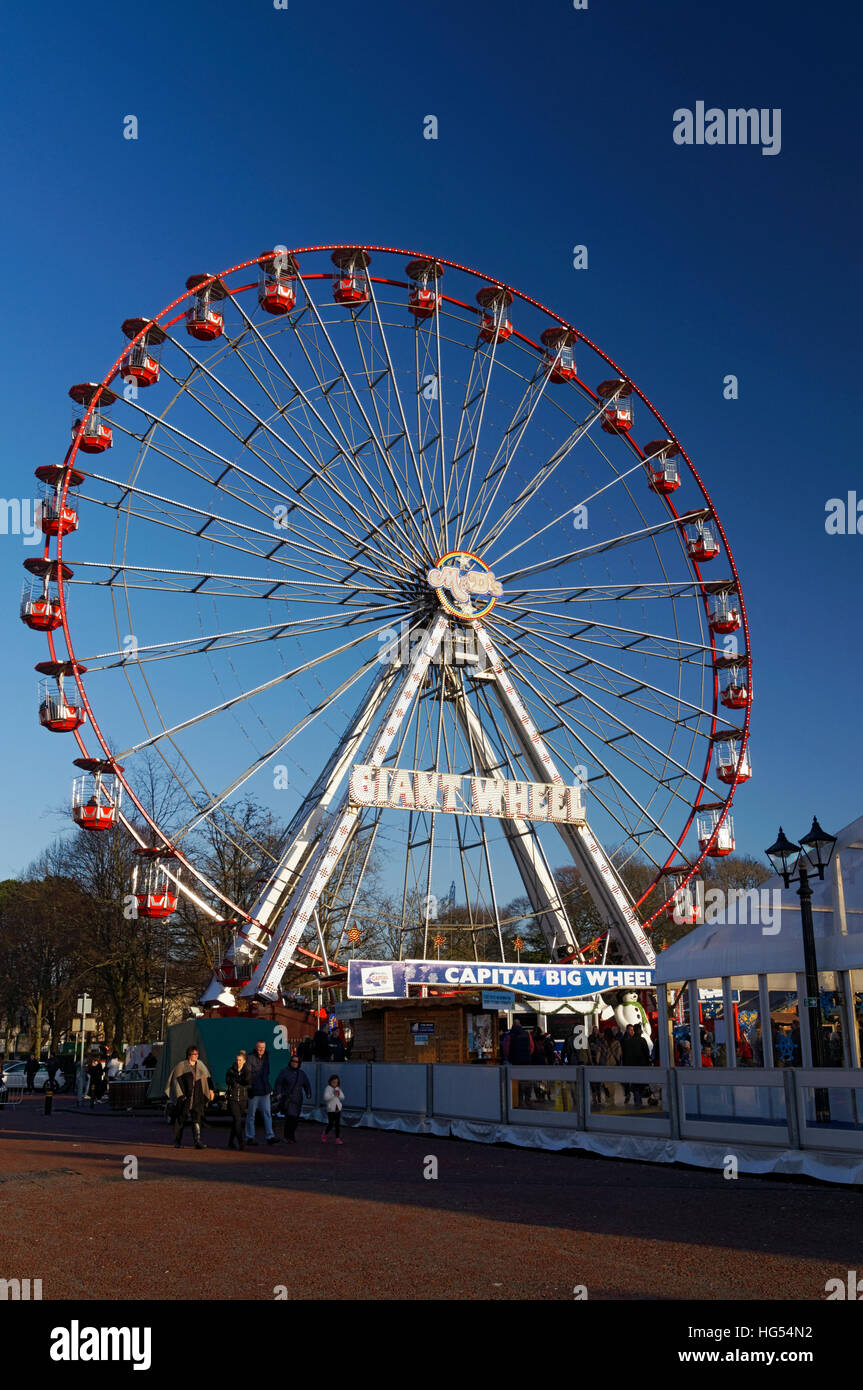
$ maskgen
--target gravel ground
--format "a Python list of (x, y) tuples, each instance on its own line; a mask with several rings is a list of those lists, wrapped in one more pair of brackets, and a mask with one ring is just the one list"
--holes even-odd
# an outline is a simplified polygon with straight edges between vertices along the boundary
[[(223, 1124), (206, 1127), (207, 1151), (174, 1150), (169, 1127), (153, 1115), (119, 1116), (104, 1108), (80, 1111), (61, 1099), (47, 1118), (38, 1097), (0, 1113), (0, 1277), (42, 1277), (44, 1299), (274, 1297), (275, 1286), (286, 1285), (289, 1298), (432, 1299), (567, 1299), (583, 1284), (591, 1300), (824, 1299), (825, 1280), (863, 1267), (861, 1193), (847, 1189), (716, 1173), (369, 1130), (345, 1130), (345, 1146), (321, 1145), (318, 1124), (301, 1123), (297, 1142), (231, 1153)], [(438, 1158), (437, 1180), (423, 1177), (429, 1155)], [(137, 1180), (123, 1176), (137, 1159)]]

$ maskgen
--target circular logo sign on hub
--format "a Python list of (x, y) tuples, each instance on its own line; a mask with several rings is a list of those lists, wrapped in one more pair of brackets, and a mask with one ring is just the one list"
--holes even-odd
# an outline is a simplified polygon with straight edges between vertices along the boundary
[(427, 574), (428, 585), (436, 591), (440, 604), (447, 613), (461, 621), (475, 622), (489, 614), (502, 594), (502, 587), (484, 561), (470, 552), (463, 550), (453, 550), (442, 556)]

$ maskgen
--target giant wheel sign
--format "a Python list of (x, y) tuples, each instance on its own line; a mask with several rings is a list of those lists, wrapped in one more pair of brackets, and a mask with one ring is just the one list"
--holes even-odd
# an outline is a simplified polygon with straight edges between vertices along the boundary
[[(62, 463), (42, 466), (44, 556), (31, 560), (21, 617), (48, 639), (39, 719), (53, 733), (71, 733), (78, 746), (74, 817), (88, 834), (122, 823), (139, 843), (136, 901), (143, 915), (169, 916), (182, 892), (215, 918), (234, 920), (257, 960), (246, 993), (274, 998), (284, 969), (314, 934), (316, 903), (362, 829), (360, 872), (378, 846), (393, 894), (426, 902), (423, 956), (431, 953), (434, 885), (458, 879), (467, 919), (494, 924), (503, 958), (503, 888), (526, 893), (554, 958), (579, 954), (551, 872), (555, 855), (572, 858), (628, 962), (653, 961), (646, 929), (686, 888), (702, 857), (732, 850), (731, 798), (750, 772), (747, 746), (752, 668), (742, 591), (725, 532), (700, 476), (668, 424), (617, 364), (573, 326), (517, 290), (451, 261), (385, 247), (326, 246), (272, 250), (217, 275), (191, 275), (185, 292), (155, 316), (125, 320), (125, 345), (101, 380), (74, 385), (74, 439)], [(291, 815), (282, 851), (263, 866), (257, 900), (234, 903), (205, 878), (190, 847), (200, 826), (214, 817), (253, 864), (263, 855), (232, 816), (232, 798), (273, 787), (273, 766), (284, 768)], [(187, 809), (165, 825), (135, 795), (135, 767), (158, 753)], [(354, 767), (404, 774), (399, 801), (350, 793)], [(445, 808), (429, 794), (461, 778), (486, 798)], [(652, 884), (632, 902), (620, 874), (632, 858), (650, 866)], [(584, 814), (545, 814), (579, 787)], [(638, 910), (658, 883), (661, 903), (645, 921)]]

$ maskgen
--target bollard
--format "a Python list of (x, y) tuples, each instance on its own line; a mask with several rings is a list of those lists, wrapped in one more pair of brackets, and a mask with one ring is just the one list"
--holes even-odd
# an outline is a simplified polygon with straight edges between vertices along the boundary
[(48, 1086), (44, 1093), (44, 1115), (51, 1115), (53, 1103), (53, 1092)]

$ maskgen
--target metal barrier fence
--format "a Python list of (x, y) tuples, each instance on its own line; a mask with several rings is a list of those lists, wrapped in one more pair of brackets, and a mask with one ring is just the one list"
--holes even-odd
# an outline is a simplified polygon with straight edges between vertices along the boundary
[(337, 1070), (345, 1094), (345, 1121), (368, 1125), (402, 1119), (404, 1128), (438, 1129), (437, 1121), (464, 1121), (483, 1126), (656, 1138), (678, 1141), (700, 1140), (863, 1155), (863, 1071), (834, 1069), (702, 1069), (558, 1066), (552, 1067), (347, 1062), (338, 1064), (303, 1063), (314, 1091), (305, 1113), (319, 1114), (328, 1077)]

